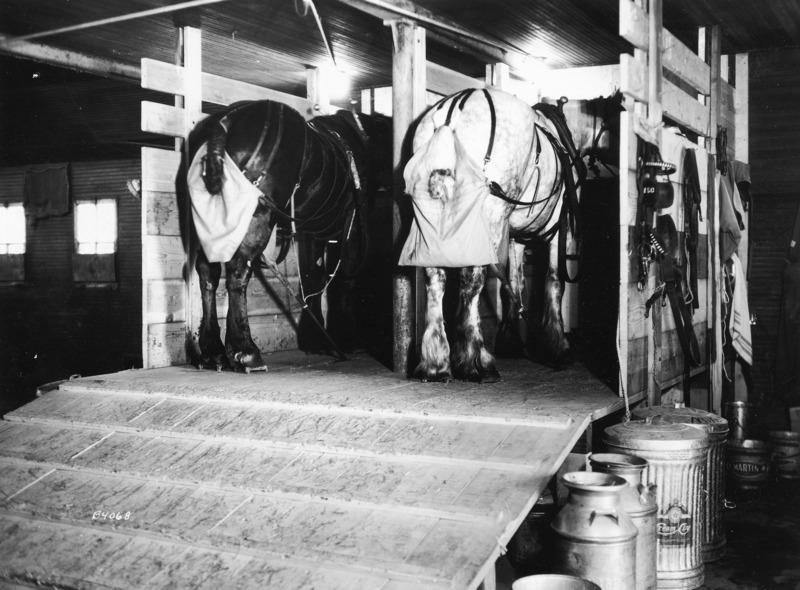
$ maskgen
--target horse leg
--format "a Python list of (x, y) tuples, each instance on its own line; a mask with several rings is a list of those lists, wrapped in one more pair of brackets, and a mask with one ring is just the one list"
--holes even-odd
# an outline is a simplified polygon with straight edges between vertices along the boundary
[(221, 264), (209, 262), (201, 247), (198, 253), (195, 267), (198, 274), (201, 292), (202, 312), (202, 319), (199, 331), (200, 365), (208, 367), (213, 365), (220, 371), (225, 361), (225, 348), (221, 340), (216, 307), (216, 291), (219, 284), (221, 273)]
[(442, 303), (446, 284), (446, 274), (443, 268), (425, 267), (427, 282), (426, 287), (427, 297), (426, 326), (421, 345), (421, 359), (415, 371), (415, 376), (424, 381), (448, 381), (452, 378), (450, 370), (450, 350), (445, 331)]
[(456, 378), (477, 382), (492, 381), (499, 380), (500, 376), (495, 366), (494, 356), (485, 348), (480, 323), (479, 302), (480, 294), (484, 286), (486, 277), (486, 266), (462, 267), (460, 275), (460, 298), (453, 354), (453, 373)]
[(545, 283), (544, 301), (542, 314), (542, 325), (544, 336), (544, 342), (548, 352), (551, 357), (556, 368), (560, 368), (568, 359), (569, 351), (569, 345), (564, 333), (563, 319), (561, 307), (563, 292), (563, 286), (558, 276), (558, 235), (556, 232), (549, 244), (549, 265)]
[(270, 223), (269, 212), (260, 205), (250, 222), (247, 234), (231, 260), (226, 263), (226, 287), (229, 295), (225, 347), (231, 367), (237, 370), (241, 369), (247, 372), (267, 369), (259, 350), (252, 338), (249, 323), (247, 304), (247, 288), (253, 272), (253, 264), (257, 262), (268, 242), (274, 223)]
[(523, 267), (524, 259), (525, 244), (511, 241), (509, 245), (508, 256), (508, 281), (512, 294), (506, 293), (503, 302), (505, 308), (502, 312), (502, 319), (498, 333), (498, 341), (494, 351), (501, 356), (518, 356), (523, 354), (523, 342), (520, 330), (520, 305), (525, 306), (523, 297), (525, 288)]

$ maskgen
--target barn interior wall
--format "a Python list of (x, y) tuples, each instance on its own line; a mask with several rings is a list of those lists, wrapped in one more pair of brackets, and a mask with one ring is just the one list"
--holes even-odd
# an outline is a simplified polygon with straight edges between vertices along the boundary
[(786, 48), (779, 50), (750, 52), (750, 162), (754, 205), (752, 210), (751, 261), (749, 276), (751, 313), (757, 314), (757, 322), (753, 327), (754, 355), (750, 401), (759, 402), (784, 398), (786, 394), (776, 375), (776, 358), (783, 271), (795, 216), (800, 205), (800, 169), (797, 165), (797, 155), (800, 151), (800, 120), (797, 116), (797, 105), (800, 100), (800, 48)]
[[(132, 195), (126, 187), (126, 180), (140, 177), (140, 160), (111, 160), (98, 162), (70, 162), (70, 201), (80, 198), (116, 198), (118, 211), (118, 249), (116, 259), (117, 282), (113, 285), (101, 287), (80, 286), (72, 281), (72, 260), (74, 232), (73, 207), (67, 215), (27, 221), (26, 280), (22, 285), (0, 284), (0, 413), (19, 405), (34, 395), (38, 386), (77, 374), (86, 375), (116, 371), (141, 365), (141, 273), (140, 200)], [(22, 200), (26, 166), (0, 169), (0, 200)]]

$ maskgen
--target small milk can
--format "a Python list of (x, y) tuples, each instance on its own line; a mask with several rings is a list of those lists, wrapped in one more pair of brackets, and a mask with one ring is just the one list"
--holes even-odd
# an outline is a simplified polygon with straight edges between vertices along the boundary
[(572, 472), (564, 475), (561, 481), (569, 490), (568, 502), (556, 516), (551, 526), (555, 534), (553, 538), (551, 568), (554, 573), (576, 576), (593, 582), (605, 590), (635, 590), (636, 545), (637, 529), (631, 518), (622, 508), (620, 502), (620, 493), (628, 487), (626, 480), (611, 474), (591, 472)]
[(708, 436), (703, 430), (682, 424), (644, 421), (632, 421), (608, 427), (605, 431), (604, 442), (610, 452), (634, 455), (646, 459), (648, 464), (642, 477), (645, 483), (657, 486), (656, 493), (658, 507), (657, 532), (657, 584), (659, 589), (672, 588), (690, 589), (702, 586), (704, 579), (702, 548), (705, 502), (704, 486)]
[(632, 519), (638, 530), (636, 542), (636, 590), (656, 590), (657, 586), (656, 568), (657, 564), (657, 544), (656, 539), (657, 507), (655, 486), (642, 484), (643, 471), (647, 466), (647, 461), (637, 456), (611, 453), (599, 453), (590, 455), (591, 471), (616, 475), (628, 481), (628, 487), (620, 493), (621, 507)]
[(706, 497), (706, 503), (704, 515), (703, 558), (705, 562), (717, 561), (724, 554), (726, 545), (724, 524), (722, 517), (725, 503), (726, 443), (729, 431), (728, 420), (713, 413), (698, 409), (681, 407), (657, 406), (633, 410), (632, 417), (636, 420), (645, 420), (649, 418), (655, 421), (660, 420), (673, 423), (680, 423), (699, 428), (706, 432), (709, 438), (708, 442), (709, 448), (706, 463), (706, 476), (704, 490)]

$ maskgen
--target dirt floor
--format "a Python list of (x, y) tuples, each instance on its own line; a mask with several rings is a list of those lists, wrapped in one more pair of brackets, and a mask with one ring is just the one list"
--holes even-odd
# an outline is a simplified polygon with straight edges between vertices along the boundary
[[(705, 583), (699, 590), (800, 590), (800, 481), (774, 480), (761, 490), (748, 492), (731, 490), (726, 494), (730, 508), (726, 509), (723, 516), (726, 530), (726, 551), (722, 558), (705, 566)], [(513, 569), (508, 558), (504, 557), (497, 563), (497, 590), (508, 590), (515, 579), (527, 573), (533, 573), (523, 568)]]

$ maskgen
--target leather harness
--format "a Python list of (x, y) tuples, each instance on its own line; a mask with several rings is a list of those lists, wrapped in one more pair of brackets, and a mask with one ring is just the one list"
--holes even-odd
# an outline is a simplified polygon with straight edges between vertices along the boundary
[[(577, 189), (586, 178), (586, 168), (575, 146), (563, 113), (563, 105), (567, 102), (567, 98), (560, 98), (557, 106), (539, 102), (533, 108), (543, 114), (556, 128), (559, 138), (555, 137), (549, 129), (537, 123), (533, 129), (537, 136), (535, 162), (538, 164), (542, 144), (539, 134), (543, 134), (551, 144), (559, 162), (562, 177), (553, 192), (546, 197), (537, 201), (527, 202), (509, 197), (496, 181), (486, 179), (490, 194), (515, 206), (531, 206), (547, 201), (561, 190), (561, 182), (565, 183), (564, 199), (558, 224), (542, 235), (542, 239), (549, 240), (558, 232), (559, 238), (558, 275), (562, 282), (576, 282), (580, 279), (577, 272), (574, 277), (570, 277), (566, 265), (567, 258), (580, 258), (576, 255), (567, 255), (566, 250), (567, 231), (572, 228), (575, 239), (579, 238), (579, 203)], [(485, 87), (482, 91), (487, 101), (490, 114), (490, 133), (486, 152), (484, 158), (484, 172), (491, 159), (495, 138), (497, 117), (495, 107), (489, 91)], [(444, 125), (449, 127), (455, 109), (463, 110), (465, 103), (476, 89), (465, 89), (453, 95)], [(570, 171), (573, 167), (577, 170), (579, 178), (577, 184)], [(438, 103), (436, 108), (440, 110), (447, 98)], [(540, 178), (537, 178), (537, 192)]]

